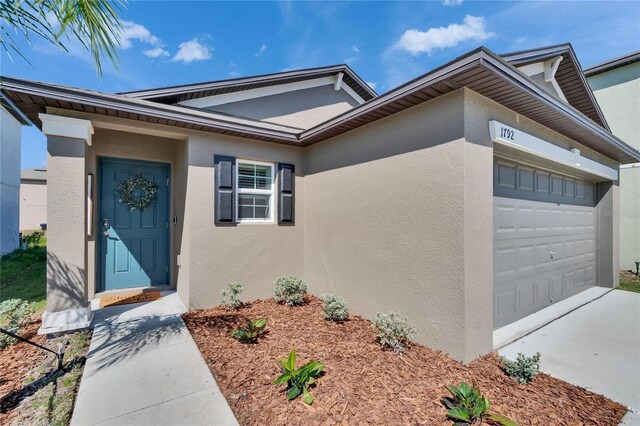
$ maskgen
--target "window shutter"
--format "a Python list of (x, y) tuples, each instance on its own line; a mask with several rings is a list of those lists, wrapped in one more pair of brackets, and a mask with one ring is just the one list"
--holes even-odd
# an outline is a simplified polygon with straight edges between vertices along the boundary
[(235, 223), (235, 174), (236, 160), (234, 157), (218, 155), (214, 155), (215, 190), (214, 209), (214, 220), (215, 224), (231, 224)]
[(293, 164), (278, 163), (278, 224), (294, 224), (294, 174), (295, 170)]

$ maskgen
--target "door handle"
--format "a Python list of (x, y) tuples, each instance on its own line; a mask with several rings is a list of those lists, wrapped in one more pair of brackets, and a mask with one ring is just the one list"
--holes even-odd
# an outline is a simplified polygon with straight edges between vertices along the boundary
[(109, 236), (110, 222), (108, 218), (103, 218), (102, 222), (103, 226), (103, 230), (102, 232), (103, 236), (107, 237)]

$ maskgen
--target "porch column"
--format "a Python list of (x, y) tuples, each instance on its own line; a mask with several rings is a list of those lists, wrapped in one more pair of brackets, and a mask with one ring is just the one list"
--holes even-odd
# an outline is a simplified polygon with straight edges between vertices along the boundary
[(42, 326), (38, 333), (43, 334), (89, 327), (93, 316), (87, 296), (86, 263), (87, 208), (86, 195), (86, 167), (85, 156), (86, 146), (91, 144), (93, 129), (90, 121), (46, 114), (40, 114), (43, 132), (47, 138), (47, 308), (42, 317)]

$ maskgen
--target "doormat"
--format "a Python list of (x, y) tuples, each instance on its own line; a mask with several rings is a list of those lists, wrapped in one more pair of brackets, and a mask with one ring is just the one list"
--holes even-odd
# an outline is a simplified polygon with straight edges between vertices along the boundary
[(100, 298), (100, 308), (112, 306), (123, 305), (128, 304), (145, 302), (157, 300), (161, 298), (161, 294), (160, 291), (151, 291), (149, 292), (137, 292), (127, 293), (109, 296), (104, 296)]

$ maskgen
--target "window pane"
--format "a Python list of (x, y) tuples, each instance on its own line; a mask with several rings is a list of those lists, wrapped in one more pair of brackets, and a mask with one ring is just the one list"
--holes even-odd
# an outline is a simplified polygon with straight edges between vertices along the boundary
[(244, 194), (238, 194), (238, 215), (239, 219), (256, 219), (269, 220), (270, 195)]
[(271, 189), (271, 176), (272, 166), (264, 165), (258, 165), (246, 163), (238, 163), (238, 187), (245, 189)]

